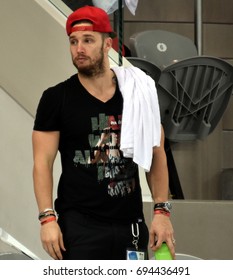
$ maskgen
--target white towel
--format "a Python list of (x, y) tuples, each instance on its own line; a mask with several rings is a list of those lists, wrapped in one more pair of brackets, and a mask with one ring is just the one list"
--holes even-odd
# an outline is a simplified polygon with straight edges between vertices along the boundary
[[(102, 0), (92, 0), (93, 4), (98, 7), (101, 8), (106, 11), (107, 14), (111, 14), (115, 11), (118, 10), (119, 6), (118, 4), (118, 0), (110, 0), (106, 1)], [(129, 10), (134, 16), (137, 8), (138, 2), (138, 0), (126, 0), (121, 2), (123, 7), (124, 5), (124, 1), (125, 3)]]
[(123, 107), (120, 148), (122, 151), (124, 156), (133, 158), (133, 161), (136, 163), (146, 171), (149, 171), (152, 163), (153, 147), (156, 146), (160, 146), (161, 130), (161, 123), (158, 99), (154, 80), (137, 67), (119, 67), (117, 66), (112, 68), (117, 77), (119, 88), (122, 94), (124, 102), (123, 103)]
[(138, 4), (138, 0), (125, 0), (126, 5), (132, 14), (135, 15), (135, 12)]

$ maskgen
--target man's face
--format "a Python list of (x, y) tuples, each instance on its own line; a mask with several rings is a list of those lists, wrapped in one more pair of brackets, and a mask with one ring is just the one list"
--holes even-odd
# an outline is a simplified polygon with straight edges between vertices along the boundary
[[(101, 74), (105, 71), (104, 64), (104, 59), (105, 41), (100, 33), (91, 31), (76, 31), (71, 34), (69, 39), (70, 41), (70, 47), (73, 64), (77, 68), (79, 73), (84, 75), (90, 77), (96, 76)], [(88, 23), (78, 24), (81, 25), (88, 25)]]

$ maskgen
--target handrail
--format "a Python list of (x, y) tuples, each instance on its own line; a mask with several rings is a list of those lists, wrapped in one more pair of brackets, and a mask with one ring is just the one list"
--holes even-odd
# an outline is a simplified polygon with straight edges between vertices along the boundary
[(67, 17), (68, 17), (68, 15), (73, 11), (61, 0), (47, 0), (56, 7), (61, 13)]

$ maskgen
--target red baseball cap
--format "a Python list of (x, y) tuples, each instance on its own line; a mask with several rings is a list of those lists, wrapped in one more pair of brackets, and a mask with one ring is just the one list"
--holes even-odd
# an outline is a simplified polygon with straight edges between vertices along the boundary
[[(102, 33), (109, 33), (112, 38), (116, 37), (116, 33), (114, 32), (113, 31), (110, 22), (108, 14), (102, 9), (98, 7), (92, 6), (84, 6), (71, 13), (67, 19), (66, 26), (66, 30), (68, 37), (72, 32), (77, 31), (84, 31), (86, 30), (90, 31), (94, 31)], [(91, 22), (93, 24), (90, 26), (73, 26), (75, 22), (81, 21), (83, 20), (87, 20)]]

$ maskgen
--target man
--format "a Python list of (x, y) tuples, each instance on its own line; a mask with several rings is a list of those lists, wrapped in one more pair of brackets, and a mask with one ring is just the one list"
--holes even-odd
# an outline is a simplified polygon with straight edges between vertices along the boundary
[[(52, 258), (57, 259), (127, 259), (133, 253), (142, 258), (147, 259), (147, 251), (148, 241), (152, 250), (156, 250), (161, 246), (162, 242), (166, 242), (174, 259), (175, 255), (173, 229), (169, 218), (170, 210), (168, 201), (168, 174), (164, 146), (164, 135), (162, 130), (158, 132), (160, 144), (148, 149), (152, 159), (150, 169), (146, 174), (148, 182), (155, 204), (154, 215), (149, 234), (144, 220), (142, 200), (138, 171), (138, 167), (133, 158), (124, 156), (121, 147), (123, 136), (120, 132), (127, 121), (121, 111), (132, 102), (125, 102), (119, 88), (119, 80), (116, 74), (109, 65), (108, 53), (112, 45), (112, 39), (115, 35), (112, 30), (108, 16), (101, 8), (85, 6), (72, 13), (67, 19), (66, 30), (69, 37), (72, 60), (78, 72), (67, 80), (45, 91), (38, 106), (32, 138), (33, 144), (34, 166), (33, 171), (34, 189), (39, 211), (39, 219), (41, 223), (41, 239), (43, 247)], [(53, 205), (53, 165), (58, 149), (61, 155), (62, 172), (58, 187), (58, 195), (55, 202), (55, 211)], [(138, 69), (140, 76), (143, 72)]]

